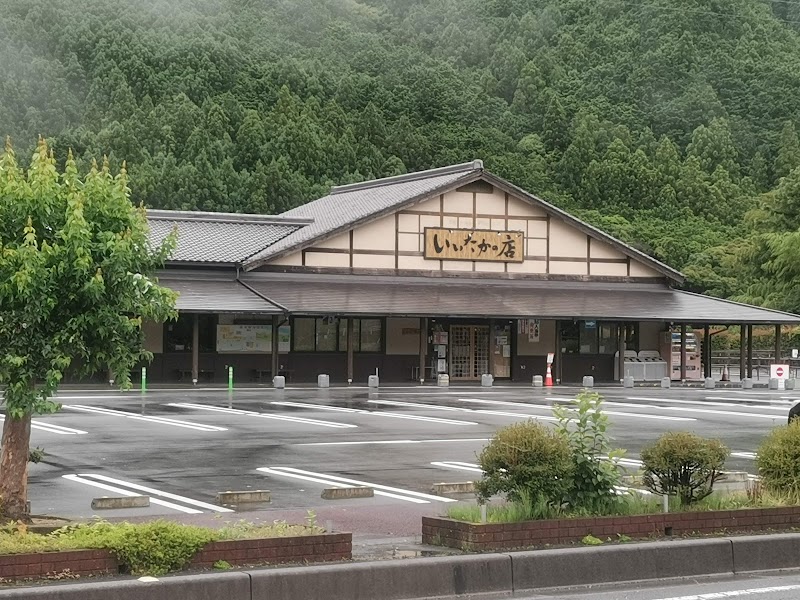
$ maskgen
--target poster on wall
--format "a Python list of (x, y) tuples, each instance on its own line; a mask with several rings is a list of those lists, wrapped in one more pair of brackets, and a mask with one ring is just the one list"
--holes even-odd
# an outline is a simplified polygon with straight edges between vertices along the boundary
[(537, 343), (540, 341), (540, 321), (535, 319), (519, 319), (517, 323), (518, 330), (517, 331), (518, 335), (522, 336), (527, 335), (528, 339), (528, 342)]
[[(218, 324), (217, 329), (217, 341), (216, 348), (218, 353), (272, 353), (272, 325), (246, 324)], [(290, 347), (290, 325), (284, 325), (278, 329), (279, 352), (288, 354)]]

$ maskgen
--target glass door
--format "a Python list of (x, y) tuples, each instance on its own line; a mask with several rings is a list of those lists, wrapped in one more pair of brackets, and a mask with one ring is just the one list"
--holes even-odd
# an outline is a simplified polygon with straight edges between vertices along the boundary
[(485, 326), (453, 325), (450, 329), (450, 377), (454, 380), (479, 380), (481, 375), (488, 372), (489, 358), (489, 328)]

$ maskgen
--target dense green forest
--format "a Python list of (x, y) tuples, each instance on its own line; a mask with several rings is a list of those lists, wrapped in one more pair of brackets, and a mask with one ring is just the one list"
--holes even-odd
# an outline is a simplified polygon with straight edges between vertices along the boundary
[(483, 158), (488, 169), (603, 228), (688, 274), (688, 288), (800, 311), (800, 175), (800, 0), (285, 0), (0, 0), (0, 134), (10, 135), (23, 158), (41, 133), (51, 141), (61, 161), (70, 146), (82, 161), (106, 153), (112, 162), (128, 161), (135, 200), (160, 208), (277, 213), (324, 194), (331, 185)]

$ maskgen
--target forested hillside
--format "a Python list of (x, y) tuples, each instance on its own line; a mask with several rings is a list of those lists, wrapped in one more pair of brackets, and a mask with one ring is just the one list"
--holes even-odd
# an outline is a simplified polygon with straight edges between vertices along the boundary
[(688, 274), (690, 288), (799, 311), (800, 295), (793, 284), (800, 274), (800, 140), (800, 0), (309, 0), (0, 0), (0, 134), (10, 135), (22, 156), (41, 133), (51, 140), (61, 160), (70, 146), (83, 160), (106, 153), (113, 162), (128, 159), (135, 199), (160, 208), (277, 213), (326, 193), (330, 185), (483, 158), (490, 170), (602, 227)]

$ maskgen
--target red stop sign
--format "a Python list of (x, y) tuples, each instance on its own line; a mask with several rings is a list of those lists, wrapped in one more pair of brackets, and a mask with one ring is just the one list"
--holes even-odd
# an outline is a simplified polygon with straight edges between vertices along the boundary
[(778, 377), (782, 377), (784, 374), (784, 372), (783, 367), (777, 367), (776, 369), (776, 373)]

